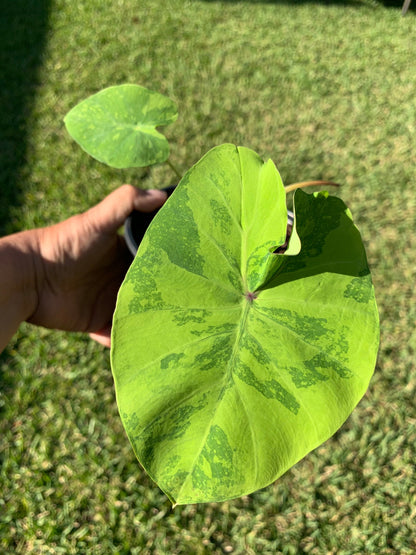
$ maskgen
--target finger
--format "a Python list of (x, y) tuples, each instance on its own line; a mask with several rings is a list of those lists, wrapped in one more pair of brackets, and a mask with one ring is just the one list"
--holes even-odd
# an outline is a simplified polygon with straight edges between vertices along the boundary
[(138, 191), (140, 195), (136, 195), (134, 203), (134, 209), (139, 211), (146, 212), (150, 212), (155, 210), (161, 207), (166, 200), (168, 196), (166, 192), (161, 190), (155, 190), (155, 189), (143, 191), (136, 188), (135, 187), (136, 192)]
[(86, 212), (85, 215), (93, 226), (103, 232), (112, 232), (122, 226), (128, 215), (134, 210), (139, 210), (145, 212), (149, 212), (157, 209), (165, 202), (167, 195), (164, 191), (154, 190), (141, 190), (131, 185), (123, 185), (111, 193), (98, 204)]
[(89, 335), (93, 340), (106, 347), (109, 348), (111, 347), (111, 325), (108, 326), (95, 332), (93, 332), (89, 333)]

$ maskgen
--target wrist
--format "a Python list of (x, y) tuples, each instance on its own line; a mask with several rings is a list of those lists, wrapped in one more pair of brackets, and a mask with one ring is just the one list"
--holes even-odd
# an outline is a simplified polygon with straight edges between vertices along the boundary
[(10, 338), (16, 331), (21, 322), (28, 320), (36, 309), (38, 302), (38, 294), (41, 278), (41, 266), (39, 243), (39, 229), (17, 233), (0, 239), (0, 304), (2, 311), (2, 328), (0, 332), (0, 350), (5, 346)]

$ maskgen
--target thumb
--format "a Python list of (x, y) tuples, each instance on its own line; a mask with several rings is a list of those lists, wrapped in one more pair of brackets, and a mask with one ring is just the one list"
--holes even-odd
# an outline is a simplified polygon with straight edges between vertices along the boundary
[(123, 185), (103, 199), (100, 203), (88, 210), (85, 214), (91, 224), (102, 232), (113, 232), (121, 227), (127, 217), (133, 210), (137, 210), (145, 212), (150, 212), (157, 209), (164, 203), (167, 197), (166, 192), (158, 190), (142, 190), (130, 185)]

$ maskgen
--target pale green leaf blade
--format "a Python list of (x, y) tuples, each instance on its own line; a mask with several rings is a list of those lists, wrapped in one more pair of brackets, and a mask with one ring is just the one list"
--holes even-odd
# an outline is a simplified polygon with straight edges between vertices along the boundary
[[(273, 262), (280, 262), (278, 257), (272, 256), (272, 251), (286, 241), (287, 213), (285, 194), (281, 178), (276, 168), (271, 160), (265, 163), (249, 149), (240, 146), (238, 150), (240, 159), (242, 188), (241, 195), (242, 211), (241, 215), (242, 237), (242, 264), (241, 271), (245, 279), (245, 286), (247, 291), (254, 292), (266, 277)], [(258, 241), (260, 236), (263, 242)]]
[[(378, 341), (377, 309), (362, 242), (343, 203), (330, 197), (295, 194), (295, 206), (300, 254), (273, 255), (273, 248), (280, 245), (287, 218), (276, 170), (270, 163), (263, 164), (254, 152), (227, 144), (212, 150), (188, 173), (150, 226), (119, 294), (113, 329), (112, 365), (121, 417), (139, 461), (174, 503), (218, 501), (246, 494), (269, 484), (316, 446), (327, 439), (343, 422), (364, 393), (374, 367)], [(276, 210), (275, 223), (267, 216)], [(246, 287), (255, 283), (255, 291)]]
[(167, 139), (155, 128), (174, 122), (177, 118), (177, 109), (175, 103), (170, 99), (158, 93), (137, 85), (126, 84), (107, 88), (93, 95), (81, 102), (69, 111), (64, 120), (67, 130), (75, 141), (89, 154), (101, 162), (116, 168), (141, 167), (163, 162), (169, 157), (169, 147)]

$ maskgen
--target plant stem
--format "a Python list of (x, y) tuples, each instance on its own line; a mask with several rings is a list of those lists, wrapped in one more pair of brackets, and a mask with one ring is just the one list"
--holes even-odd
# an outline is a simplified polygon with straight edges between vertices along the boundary
[(176, 175), (177, 176), (180, 181), (183, 177), (177, 169), (172, 163), (169, 158), (166, 161), (169, 166)]
[(289, 185), (285, 187), (285, 192), (287, 193), (299, 188), (305, 188), (305, 187), (317, 185), (322, 186), (330, 186), (339, 187), (340, 185), (336, 183), (331, 181), (326, 181), (319, 180), (315, 181), (309, 181), (294, 183)]

